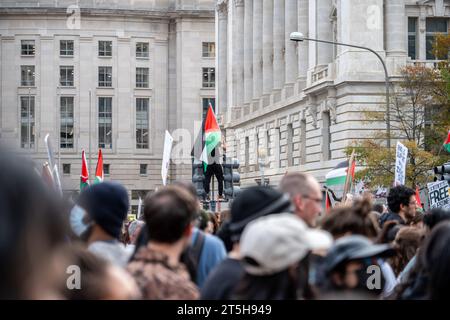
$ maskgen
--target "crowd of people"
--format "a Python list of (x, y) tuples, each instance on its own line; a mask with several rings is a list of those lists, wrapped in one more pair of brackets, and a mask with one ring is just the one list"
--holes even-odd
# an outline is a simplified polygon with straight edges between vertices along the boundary
[(229, 210), (214, 213), (203, 210), (193, 185), (187, 182), (176, 182), (148, 195), (144, 200), (142, 220), (126, 222), (129, 205), (127, 189), (119, 183), (107, 181), (93, 185), (82, 191), (74, 203), (64, 200), (37, 174), (32, 161), (0, 153), (0, 256), (0, 299), (202, 299), (206, 300), (365, 299), (445, 299), (450, 295), (450, 211), (439, 209), (424, 212), (418, 208), (414, 190), (404, 186), (390, 188), (386, 206), (375, 204), (371, 195), (367, 194), (337, 205), (329, 212), (323, 212), (321, 186), (313, 176), (303, 173), (287, 173), (276, 188), (257, 186), (247, 188), (233, 200)]

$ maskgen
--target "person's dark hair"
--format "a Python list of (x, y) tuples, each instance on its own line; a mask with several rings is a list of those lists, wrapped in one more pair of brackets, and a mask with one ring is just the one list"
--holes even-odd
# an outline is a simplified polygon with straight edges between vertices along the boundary
[(396, 250), (396, 255), (391, 258), (390, 263), (394, 272), (397, 277), (405, 267), (410, 260), (416, 255), (417, 250), (420, 246), (424, 238), (425, 234), (420, 230), (414, 227), (402, 227), (397, 233), (394, 243), (394, 247)]
[(439, 223), (443, 221), (450, 220), (450, 210), (446, 210), (441, 208), (435, 208), (431, 210), (424, 214), (423, 219), (424, 224), (431, 230), (432, 229)]
[(381, 214), (383, 213), (384, 209), (383, 204), (379, 203), (375, 203), (374, 205), (373, 203), (372, 211), (375, 211)]
[(6, 151), (0, 146), (0, 175), (0, 299), (18, 299), (29, 298), (33, 287), (33, 280), (37, 277), (43, 278), (47, 268), (48, 259), (56, 248), (63, 242), (68, 229), (67, 224), (68, 220), (62, 218), (69, 213), (64, 212), (62, 201), (55, 191), (48, 186), (37, 172), (38, 169), (30, 159), (12, 155), (11, 151)]
[(390, 220), (385, 222), (375, 242), (378, 243), (390, 243), (394, 241), (396, 236), (398, 232), (403, 226), (399, 224), (399, 222), (395, 220)]
[(450, 266), (450, 221), (445, 221), (438, 224), (433, 230), (426, 242), (424, 248), (423, 263), (425, 268), (429, 275), (428, 290), (429, 298), (434, 299), (448, 299), (450, 296), (450, 272), (449, 274)]
[(400, 211), (400, 205), (403, 204), (404, 206), (408, 206), (410, 201), (411, 196), (415, 195), (415, 191), (412, 189), (402, 185), (391, 188), (388, 195), (387, 200), (388, 207), (392, 212), (397, 213)]
[(161, 189), (157, 192), (146, 197), (144, 203), (144, 215), (148, 232), (148, 237), (149, 241), (153, 240), (157, 242), (169, 243), (173, 243), (182, 238), (183, 233), (192, 221), (197, 210), (197, 204), (196, 200), (186, 189), (176, 186), (169, 186)]
[(197, 218), (198, 225), (197, 226), (200, 230), (204, 231), (206, 229), (207, 225), (207, 224), (210, 219), (209, 215), (210, 215), (207, 211), (202, 209), (202, 210), (199, 211)]
[(332, 234), (335, 239), (346, 234), (359, 234), (371, 238), (375, 238), (378, 234), (376, 226), (374, 225), (374, 221), (369, 217), (372, 207), (371, 199), (368, 197), (364, 197), (361, 199), (355, 200), (354, 204), (349, 207), (346, 206), (333, 209), (330, 214), (323, 219), (321, 223), (322, 228)]

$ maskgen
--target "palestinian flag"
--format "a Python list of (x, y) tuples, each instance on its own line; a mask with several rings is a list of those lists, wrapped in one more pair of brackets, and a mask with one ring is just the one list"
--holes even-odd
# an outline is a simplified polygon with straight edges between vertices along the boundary
[(206, 172), (206, 167), (209, 163), (209, 157), (211, 153), (220, 142), (221, 140), (221, 132), (212, 108), (211, 104), (210, 102), (208, 110), (204, 127), (205, 137), (205, 143), (200, 160), (202, 160), (204, 164), (204, 168)]
[(444, 143), (444, 148), (449, 154), (450, 152), (450, 131), (449, 129), (446, 141)]
[(326, 186), (344, 185), (346, 181), (347, 173), (349, 165), (349, 161), (345, 159), (345, 161), (338, 163), (331, 171), (326, 174)]
[(102, 182), (103, 182), (104, 177), (103, 168), (103, 160), (102, 153), (101, 149), (99, 149), (97, 165), (96, 169), (96, 173), (94, 183), (95, 184)]
[(80, 192), (82, 191), (89, 186), (89, 176), (86, 159), (84, 150), (82, 150), (82, 167), (80, 179)]

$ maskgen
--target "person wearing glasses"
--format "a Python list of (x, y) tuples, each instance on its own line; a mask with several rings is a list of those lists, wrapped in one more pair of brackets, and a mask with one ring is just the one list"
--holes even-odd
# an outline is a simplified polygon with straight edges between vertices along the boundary
[(412, 189), (402, 185), (401, 185), (390, 189), (387, 199), (388, 207), (389, 211), (381, 215), (379, 223), (382, 229), (385, 222), (393, 220), (397, 222), (402, 225), (406, 225), (415, 217), (416, 213), (417, 205), (415, 197), (415, 191)]
[(322, 204), (323, 198), (320, 185), (316, 179), (311, 175), (304, 173), (295, 172), (293, 173), (287, 173), (282, 179), (279, 186), (281, 191), (289, 195), (296, 215), (300, 218), (310, 227), (315, 227), (317, 223), (317, 218), (322, 210)]

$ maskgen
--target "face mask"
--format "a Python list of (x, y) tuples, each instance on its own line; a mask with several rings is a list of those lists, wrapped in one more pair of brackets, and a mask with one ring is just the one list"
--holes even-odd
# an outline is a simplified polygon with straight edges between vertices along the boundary
[(70, 216), (70, 224), (72, 229), (75, 234), (79, 237), (87, 230), (89, 226), (84, 223), (83, 219), (86, 213), (86, 211), (82, 208), (77, 205), (75, 205), (71, 211)]

